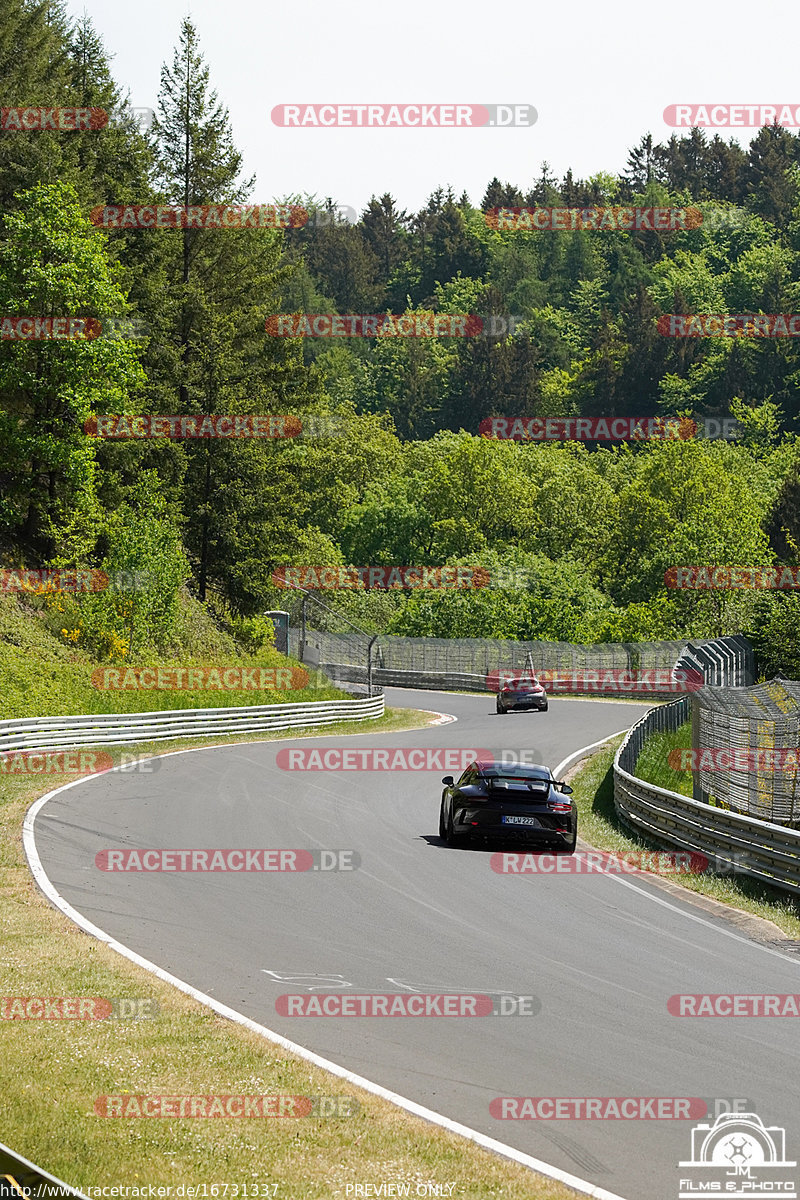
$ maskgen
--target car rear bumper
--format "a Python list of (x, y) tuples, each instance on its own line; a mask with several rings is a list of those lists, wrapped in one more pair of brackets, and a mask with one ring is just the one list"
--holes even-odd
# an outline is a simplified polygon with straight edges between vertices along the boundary
[[(547, 812), (535, 813), (493, 809), (478, 811), (467, 809), (454, 814), (454, 831), (465, 836), (542, 843), (548, 842), (570, 844), (574, 838), (577, 825), (576, 814), (555, 814)], [(535, 826), (527, 824), (507, 823), (501, 819), (505, 816), (532, 816), (540, 823)]]

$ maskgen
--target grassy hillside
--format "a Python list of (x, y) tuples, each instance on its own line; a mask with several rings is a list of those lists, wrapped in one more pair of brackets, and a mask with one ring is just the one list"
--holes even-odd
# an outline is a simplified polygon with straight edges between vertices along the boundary
[[(307, 686), (299, 687), (301, 665), (266, 645), (253, 652), (215, 623), (204, 607), (183, 593), (174, 641), (162, 654), (140, 655), (133, 659), (99, 660), (82, 647), (67, 644), (61, 634), (59, 613), (43, 606), (36, 597), (0, 596), (0, 719), (46, 716), (227, 707), (343, 698), (345, 693), (329, 685), (320, 672), (310, 672)], [(270, 680), (258, 672), (284, 672), (275, 678), (276, 685), (288, 681), (289, 687), (245, 687), (239, 690), (208, 688), (156, 690), (134, 687), (131, 671), (160, 667), (169, 673), (173, 682), (191, 682), (189, 670), (215, 670), (223, 674), (227, 669), (255, 670), (254, 682)], [(104, 668), (119, 671), (119, 682), (129, 682), (125, 690), (98, 688)], [(179, 667), (188, 672), (181, 681), (175, 674)], [(294, 667), (293, 680), (286, 673)]]

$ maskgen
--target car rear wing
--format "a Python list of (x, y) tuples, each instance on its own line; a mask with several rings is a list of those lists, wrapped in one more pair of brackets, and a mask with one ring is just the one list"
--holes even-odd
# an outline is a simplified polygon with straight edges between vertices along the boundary
[(552, 781), (545, 778), (521, 778), (517, 776), (490, 776), (486, 778), (488, 792), (503, 793), (511, 793), (515, 792), (527, 794), (546, 796), (551, 786)]

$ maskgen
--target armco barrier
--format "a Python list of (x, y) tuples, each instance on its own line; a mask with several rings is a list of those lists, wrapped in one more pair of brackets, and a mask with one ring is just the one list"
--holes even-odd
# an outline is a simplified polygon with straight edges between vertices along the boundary
[(621, 821), (633, 831), (644, 834), (659, 843), (700, 852), (717, 864), (785, 891), (800, 895), (800, 832), (767, 822), (724, 811), (646, 782), (633, 774), (645, 739), (653, 733), (676, 730), (690, 715), (690, 697), (683, 697), (670, 704), (651, 710), (630, 730), (616, 754), (613, 767), (615, 808)]
[(73, 747), (231, 734), (285, 729), (363, 720), (382, 716), (384, 712), (384, 696), (380, 695), (344, 700), (215, 709), (194, 709), (141, 713), (51, 717), (26, 720), (0, 720), (0, 752), (36, 749), (58, 750)]

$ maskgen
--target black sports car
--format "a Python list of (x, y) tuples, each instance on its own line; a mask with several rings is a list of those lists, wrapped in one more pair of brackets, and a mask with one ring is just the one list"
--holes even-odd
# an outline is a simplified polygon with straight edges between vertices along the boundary
[(515, 838), (546, 845), (571, 853), (575, 850), (577, 834), (577, 805), (566, 797), (572, 796), (572, 789), (566, 783), (555, 781), (549, 768), (543, 765), (511, 764), (491, 760), (473, 761), (456, 783), (451, 775), (441, 779), (446, 786), (442, 794), (439, 823), (439, 836), (450, 846), (461, 844), (471, 837)]
[(496, 709), (498, 714), (504, 714), (513, 709), (535, 709), (539, 711), (548, 711), (548, 700), (546, 691), (539, 681), (532, 675), (509, 678), (497, 692)]

